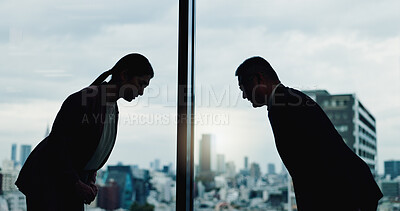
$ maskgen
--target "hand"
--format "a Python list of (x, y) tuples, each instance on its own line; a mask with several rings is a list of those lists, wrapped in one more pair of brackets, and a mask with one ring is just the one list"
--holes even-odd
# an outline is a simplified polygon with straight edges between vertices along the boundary
[(78, 180), (75, 185), (75, 191), (79, 198), (83, 200), (85, 204), (90, 204), (95, 198), (98, 190), (96, 186), (93, 184), (88, 185), (79, 180)]
[(91, 183), (95, 184), (96, 181), (97, 171), (93, 171), (95, 172), (90, 173), (88, 179), (88, 184), (92, 184)]

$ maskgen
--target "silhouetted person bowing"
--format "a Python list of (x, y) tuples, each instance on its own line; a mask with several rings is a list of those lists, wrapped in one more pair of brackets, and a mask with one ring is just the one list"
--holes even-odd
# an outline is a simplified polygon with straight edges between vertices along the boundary
[[(56, 117), (49, 136), (39, 143), (30, 155), (22, 168), (16, 183), (19, 190), (25, 194), (26, 198), (28, 211), (79, 211), (84, 209), (84, 203), (89, 204), (93, 201), (97, 193), (97, 189), (95, 185), (96, 173), (106, 162), (114, 146), (117, 132), (118, 114), (117, 100), (121, 98), (129, 102), (142, 94), (149, 83), (154, 74), (151, 64), (144, 56), (135, 53), (126, 55), (118, 61), (112, 69), (103, 73), (89, 86), (69, 96), (64, 102)], [(109, 75), (113, 75), (109, 82), (103, 82)]]
[(254, 107), (268, 106), (268, 117), (273, 131), (278, 152), (284, 164), (292, 177), (298, 211), (376, 211), (379, 199), (383, 196), (375, 181), (367, 164), (354, 153), (345, 143), (325, 113), (315, 101), (300, 91), (284, 86), (280, 81), (275, 71), (266, 60), (260, 57), (253, 57), (244, 61), (236, 70), (240, 88), (243, 92), (243, 98), (249, 100)]

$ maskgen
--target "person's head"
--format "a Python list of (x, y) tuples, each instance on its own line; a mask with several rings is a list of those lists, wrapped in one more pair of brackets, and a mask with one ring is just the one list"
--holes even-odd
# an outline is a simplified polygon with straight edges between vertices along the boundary
[(132, 53), (123, 57), (108, 71), (99, 76), (91, 85), (99, 85), (110, 75), (112, 76), (109, 85), (115, 85), (118, 91), (118, 95), (117, 98), (122, 98), (128, 101), (132, 101), (136, 96), (143, 95), (144, 89), (149, 85), (150, 79), (154, 77), (153, 69), (150, 63), (146, 57), (140, 54), (136, 53)]
[(280, 83), (280, 81), (276, 73), (270, 64), (264, 59), (261, 57), (257, 56), (246, 59), (236, 70), (235, 74), (238, 78), (239, 88), (242, 90), (244, 99), (248, 99), (252, 103), (253, 107), (259, 107), (267, 104), (268, 98), (271, 93), (273, 89), (273, 86)]

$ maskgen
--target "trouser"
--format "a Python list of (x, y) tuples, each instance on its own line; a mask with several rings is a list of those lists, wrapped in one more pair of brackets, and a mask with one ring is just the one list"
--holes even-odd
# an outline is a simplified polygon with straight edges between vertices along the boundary
[(27, 211), (84, 211), (84, 205), (83, 201), (78, 198), (74, 192), (74, 190), (70, 188), (62, 188), (56, 185), (49, 187), (44, 187), (42, 190), (38, 191), (34, 194), (26, 195)]
[[(84, 211), (84, 204), (83, 200), (79, 199), (75, 192), (74, 187), (69, 186), (59, 181), (49, 180), (46, 185), (38, 190), (31, 194), (26, 195), (27, 211)], [(86, 183), (88, 179), (89, 175), (93, 175), (93, 171), (85, 171), (79, 173), (80, 180)]]
[(38, 199), (37, 197), (27, 196), (26, 199), (27, 207), (27, 211), (83, 211), (84, 207), (83, 202), (75, 201), (70, 201), (58, 199), (52, 199), (52, 196), (47, 199), (42, 199), (44, 198)]

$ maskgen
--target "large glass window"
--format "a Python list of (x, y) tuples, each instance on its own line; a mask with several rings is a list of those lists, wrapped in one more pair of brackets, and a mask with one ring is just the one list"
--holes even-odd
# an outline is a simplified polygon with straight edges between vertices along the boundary
[[(175, 209), (176, 140), (176, 121), (178, 21), (178, 2), (174, 0), (118, 1), (85, 1), (7, 1), (0, 1), (0, 81), (2, 85), (0, 89), (0, 148), (1, 172), (5, 179), (9, 178), (7, 197), (18, 192), (13, 184), (21, 164), (22, 154), (28, 154), (50, 132), (53, 121), (63, 101), (71, 94), (89, 85), (103, 72), (110, 69), (124, 55), (135, 52), (145, 55), (153, 66), (155, 76), (145, 90), (144, 95), (131, 102), (119, 100), (119, 123), (116, 144), (107, 163), (98, 173), (97, 180), (99, 191), (97, 199), (86, 209), (91, 209), (95, 207), (113, 209), (120, 208), (129, 209), (135, 203), (135, 210), (142, 210), (147, 202), (156, 208)], [(20, 205), (25, 206), (23, 197)]]
[[(345, 139), (355, 153), (369, 158), (371, 168), (378, 172), (376, 179), (389, 184), (388, 177), (379, 177), (386, 173), (381, 162), (391, 159), (398, 159), (399, 116), (396, 112), (400, 106), (398, 61), (398, 29), (390, 22), (399, 19), (399, 1), (367, 2), (323, 1), (227, 1), (195, 0), (99, 1), (93, 2), (40, 0), (35, 2), (6, 0), (0, 2), (0, 144), (1, 174), (3, 178), (3, 192), (9, 196), (6, 201), (16, 197), (25, 200), (13, 184), (20, 168), (29, 153), (50, 131), (55, 116), (67, 96), (89, 85), (96, 77), (113, 66), (120, 57), (132, 52), (140, 52), (149, 59), (156, 74), (143, 96), (129, 103), (122, 100), (118, 101), (120, 118), (116, 145), (106, 165), (98, 172), (97, 183), (100, 190), (97, 199), (87, 210), (124, 208), (134, 210), (210, 210), (226, 208), (232, 210), (297, 210), (292, 182), (277, 152), (265, 107), (254, 109), (247, 100), (243, 100), (235, 74), (236, 69), (246, 58), (260, 55), (270, 62), (284, 85), (309, 92), (317, 102), (320, 95), (350, 94), (361, 101), (376, 124), (371, 154), (366, 155), (359, 147), (357, 130)], [(348, 129), (357, 128), (352, 119), (344, 118), (350, 125)], [(337, 101), (324, 100), (320, 102), (325, 107)], [(328, 115), (331, 119), (339, 114), (331, 110)], [(391, 203), (381, 205), (390, 209)], [(351, 104), (352, 110), (358, 106)]]
[[(243, 100), (234, 71), (244, 60), (253, 56), (262, 56), (272, 65), (284, 85), (300, 90), (309, 90), (318, 95), (354, 94), (377, 120), (377, 149), (372, 153), (379, 156), (366, 160), (373, 163), (371, 171), (378, 171), (383, 174), (383, 161), (393, 156), (399, 158), (389, 146), (399, 147), (394, 138), (400, 136), (394, 129), (399, 116), (389, 111), (400, 104), (398, 94), (388, 94), (388, 89), (398, 90), (398, 49), (398, 33), (391, 25), (389, 20), (398, 19), (399, 2), (387, 1), (379, 3), (332, 1), (206, 1), (197, 1), (196, 92), (195, 161), (195, 210), (213, 209), (225, 207), (238, 210), (296, 210), (293, 190), (290, 180), (286, 175), (275, 146), (273, 134), (268, 120), (266, 107), (254, 109), (247, 100)], [(351, 148), (358, 145), (356, 135), (344, 137)], [(353, 126), (348, 129), (357, 128), (357, 123), (351, 119), (339, 119)], [(341, 115), (340, 108), (332, 108), (330, 116)], [(386, 101), (384, 95), (390, 102), (385, 105), (381, 103)], [(294, 134), (294, 141), (307, 141), (296, 139)], [(331, 103), (323, 101), (324, 106)], [(358, 109), (353, 104), (351, 109)]]

